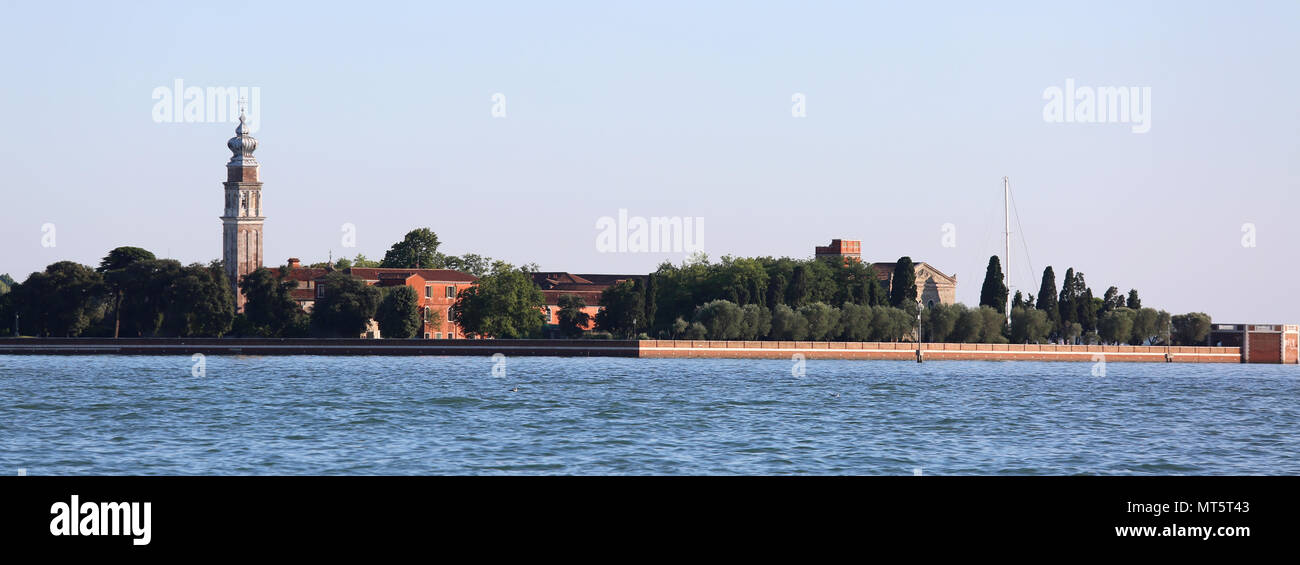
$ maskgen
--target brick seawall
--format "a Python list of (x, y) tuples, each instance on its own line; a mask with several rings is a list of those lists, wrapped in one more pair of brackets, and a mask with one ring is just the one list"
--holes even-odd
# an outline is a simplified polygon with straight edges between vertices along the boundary
[[(0, 338), (0, 354), (97, 354), (188, 355), (194, 353), (244, 355), (422, 355), (489, 356), (497, 352), (510, 356), (527, 356), (679, 358), (743, 358), (788, 359), (798, 353), (809, 359), (915, 360), (917, 344), (884, 342), (728, 341), (690, 340), (495, 340), (351, 339), (138, 338)], [(925, 361), (958, 360), (1016, 361), (1020, 360), (1094, 362), (1099, 355), (1107, 361), (1204, 363), (1241, 363), (1241, 352), (1239, 347), (1192, 347), (970, 344), (922, 343), (922, 353)]]
[[(1054, 361), (1095, 361), (1094, 356), (1103, 356), (1108, 361), (1153, 362), (1184, 362), (1241, 363), (1240, 348), (1232, 347), (1043, 345), (925, 343), (922, 347), (923, 360)], [(796, 353), (811, 359), (916, 360), (916, 343), (870, 342), (732, 341), (680, 340), (647, 340), (640, 342), (640, 357), (663, 358), (751, 358), (788, 359)]]

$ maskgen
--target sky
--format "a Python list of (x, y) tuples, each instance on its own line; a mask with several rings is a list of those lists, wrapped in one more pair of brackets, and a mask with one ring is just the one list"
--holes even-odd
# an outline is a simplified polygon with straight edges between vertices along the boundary
[[(209, 115), (160, 122), (154, 92), (184, 86), (255, 88), (268, 265), (362, 254), (377, 259), (410, 228), (430, 227), (450, 254), (472, 253), (574, 273), (644, 273), (686, 259), (687, 252), (609, 252), (596, 243), (603, 217), (677, 217), (703, 226), (702, 249), (713, 261), (725, 255), (807, 257), (834, 238), (861, 240), (865, 261), (893, 261), (904, 254), (958, 277), (958, 300), (976, 305), (988, 257), (1002, 253), (1004, 175), (1013, 191), (1011, 286), (1036, 294), (1044, 266), (1082, 271), (1097, 296), (1109, 286), (1138, 289), (1145, 305), (1175, 312), (1206, 311), (1218, 322), (1300, 323), (1300, 267), (1293, 249), (1300, 227), (1294, 218), (1300, 181), (1299, 2), (989, 2), (645, 2), (341, 3), (319, 2), (3, 2), (0, 159), (0, 269), (18, 280), (60, 259), (95, 265), (113, 247), (132, 244), (187, 263), (220, 258), (224, 171), (235, 124)], [(1048, 117), (1051, 90), (1119, 88), (1148, 103), (1143, 134), (1136, 113), (1090, 120), (1077, 99), (1069, 102), (1072, 122)]]

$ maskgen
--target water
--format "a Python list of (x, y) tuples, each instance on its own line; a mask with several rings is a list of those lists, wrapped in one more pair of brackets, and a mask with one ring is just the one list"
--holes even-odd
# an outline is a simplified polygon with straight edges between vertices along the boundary
[(936, 475), (947, 474), (1299, 474), (1300, 366), (1108, 363), (1105, 377), (1092, 376), (1092, 363), (807, 361), (805, 377), (792, 376), (792, 362), (779, 360), (556, 358), (508, 358), (500, 378), (487, 357), (271, 357), (207, 356), (202, 377), (191, 376), (194, 363), (188, 356), (0, 356), (0, 465), (8, 475), (25, 468), (28, 475), (103, 474), (837, 474)]

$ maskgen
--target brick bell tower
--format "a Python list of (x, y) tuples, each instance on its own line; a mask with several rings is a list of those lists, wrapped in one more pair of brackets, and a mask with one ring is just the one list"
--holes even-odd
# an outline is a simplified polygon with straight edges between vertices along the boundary
[(242, 277), (261, 267), (263, 254), (263, 222), (259, 166), (253, 155), (258, 142), (248, 134), (243, 107), (241, 109), (236, 135), (226, 143), (233, 154), (227, 165), (227, 180), (223, 183), (225, 196), (224, 214), (221, 218), (223, 225), (223, 257), (226, 274), (233, 287), (237, 312), (241, 312), (246, 300), (239, 289), (238, 284)]

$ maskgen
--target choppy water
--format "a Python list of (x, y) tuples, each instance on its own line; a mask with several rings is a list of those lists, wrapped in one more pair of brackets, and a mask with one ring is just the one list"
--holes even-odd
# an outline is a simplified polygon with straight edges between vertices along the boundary
[(112, 356), (0, 356), (0, 463), (5, 474), (207, 474), (909, 474), (1085, 474), (1300, 474), (1300, 366), (1108, 363), (1105, 377), (1093, 377), (1091, 363), (807, 361), (805, 376), (793, 377), (790, 361), (508, 358), (502, 376), (493, 376), (493, 361), (484, 357), (206, 357), (203, 377), (193, 377), (190, 357)]

